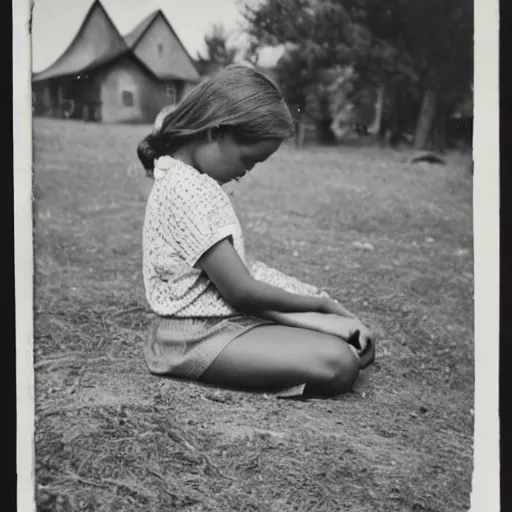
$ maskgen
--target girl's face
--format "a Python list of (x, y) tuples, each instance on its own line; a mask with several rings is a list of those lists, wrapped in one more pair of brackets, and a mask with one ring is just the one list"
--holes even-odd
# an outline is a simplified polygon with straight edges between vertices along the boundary
[(193, 155), (194, 165), (199, 171), (208, 175), (217, 181), (222, 184), (242, 177), (258, 163), (265, 161), (270, 156), (279, 148), (282, 142), (280, 139), (268, 139), (249, 144), (242, 144), (236, 141), (230, 134), (221, 136), (216, 140), (212, 140), (198, 146)]

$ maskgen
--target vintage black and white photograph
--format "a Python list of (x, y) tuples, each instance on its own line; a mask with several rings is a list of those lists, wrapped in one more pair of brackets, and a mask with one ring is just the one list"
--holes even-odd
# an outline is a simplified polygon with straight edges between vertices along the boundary
[(31, 73), (33, 273), (34, 491), (37, 512), (237, 512), (464, 512), (470, 510), (474, 467), (475, 398), (474, 203), (473, 124), (474, 102), (474, 1), (468, 0), (34, 0), (30, 18)]

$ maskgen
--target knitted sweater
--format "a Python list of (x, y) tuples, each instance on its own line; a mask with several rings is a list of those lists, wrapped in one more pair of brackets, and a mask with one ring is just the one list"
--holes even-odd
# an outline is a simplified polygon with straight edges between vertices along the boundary
[(143, 230), (143, 276), (147, 299), (152, 310), (160, 316), (187, 317), (230, 317), (238, 314), (234, 308), (226, 302), (205, 273), (194, 266), (204, 253), (222, 239), (230, 238), (236, 251), (254, 278), (282, 288), (292, 293), (307, 295), (319, 295), (318, 289), (269, 267), (260, 262), (250, 262), (246, 256), (241, 226), (229, 198), (218, 183), (207, 175), (177, 160), (166, 157), (168, 166), (165, 173), (158, 174), (148, 199)]

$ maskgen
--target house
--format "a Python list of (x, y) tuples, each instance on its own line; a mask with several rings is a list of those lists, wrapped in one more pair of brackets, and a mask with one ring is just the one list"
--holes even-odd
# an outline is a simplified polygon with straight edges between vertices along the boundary
[(33, 96), (33, 110), (35, 115), (81, 119), (106, 123), (133, 122), (151, 123), (163, 106), (178, 102), (184, 94), (201, 79), (191, 58), (163, 13), (158, 9), (143, 20), (128, 34), (122, 37), (99, 0), (95, 0), (86, 15), (76, 35), (66, 50), (51, 66), (32, 76)]

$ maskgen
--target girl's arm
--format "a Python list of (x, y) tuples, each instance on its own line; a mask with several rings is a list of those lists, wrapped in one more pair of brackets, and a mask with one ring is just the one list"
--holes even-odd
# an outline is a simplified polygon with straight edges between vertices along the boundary
[(290, 293), (279, 288), (254, 279), (228, 239), (224, 239), (213, 246), (196, 262), (196, 267), (201, 268), (217, 288), (222, 296), (232, 307), (241, 312), (259, 317), (263, 311), (272, 311), (287, 313), (313, 312), (322, 313), (334, 313), (340, 306), (332, 300), (324, 297), (306, 296)]
[(329, 314), (312, 312), (298, 313), (285, 313), (274, 311), (264, 311), (260, 316), (265, 319), (271, 320), (282, 325), (312, 330), (339, 337), (347, 341), (354, 335), (356, 331), (360, 332), (359, 340), (360, 346), (360, 350), (363, 351), (368, 343), (368, 339), (371, 335), (369, 330), (356, 318), (343, 316), (336, 314)]
[(254, 279), (228, 240), (224, 239), (205, 252), (195, 265), (205, 272), (227, 302), (238, 311), (274, 321), (281, 324), (314, 330), (334, 335), (347, 340), (359, 329), (360, 334), (359, 339), (361, 353), (365, 350), (369, 339), (369, 330), (353, 315), (347, 316), (343, 307), (333, 300), (326, 297), (297, 295)]
[[(371, 331), (361, 323), (358, 319), (346, 317), (334, 314), (310, 313), (282, 313), (274, 311), (268, 311), (261, 314), (262, 318), (268, 319), (283, 325), (313, 330), (336, 336), (342, 338), (357, 349), (360, 360), (361, 369), (367, 368), (375, 360), (375, 345)], [(357, 337), (356, 331), (360, 331)]]
[[(250, 273), (256, 280), (264, 282), (268, 284), (273, 285), (295, 294), (313, 296), (325, 295), (330, 299), (327, 293), (321, 291), (316, 287), (302, 282), (296, 278), (288, 275), (274, 268), (268, 266), (260, 261), (253, 261), (250, 265)], [(337, 314), (348, 317), (356, 318), (356, 316), (338, 303), (331, 300), (330, 306), (331, 308), (330, 313)]]
[(274, 321), (279, 324), (322, 332), (335, 335), (342, 338), (347, 339), (352, 333), (352, 328), (356, 323), (351, 319), (331, 314), (313, 312), (291, 313), (284, 313), (276, 311), (265, 311), (260, 314), (262, 318)]

